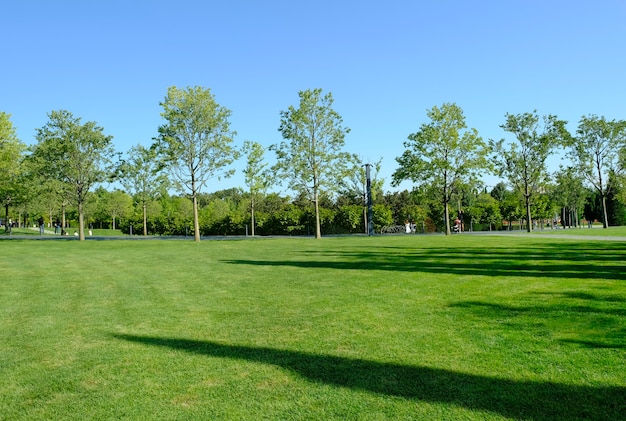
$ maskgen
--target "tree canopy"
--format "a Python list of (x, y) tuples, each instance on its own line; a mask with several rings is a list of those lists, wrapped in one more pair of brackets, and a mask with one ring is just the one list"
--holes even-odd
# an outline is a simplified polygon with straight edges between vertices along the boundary
[[(23, 155), (26, 148), (24, 144), (18, 139), (15, 128), (10, 119), (10, 115), (4, 112), (0, 112), (0, 199), (5, 208), (5, 219), (8, 219), (8, 211), (10, 205), (18, 193), (18, 182)], [(8, 223), (6, 227), (8, 230)]]
[(41, 128), (37, 130), (36, 138), (38, 142), (34, 147), (33, 156), (40, 173), (51, 178), (56, 178), (69, 186), (68, 191), (72, 200), (77, 204), (79, 216), (79, 240), (85, 240), (84, 227), (84, 205), (89, 191), (95, 184), (109, 181), (113, 175), (112, 160), (115, 154), (112, 142), (112, 136), (104, 135), (103, 128), (91, 121), (81, 124), (81, 119), (73, 116), (69, 111), (61, 110), (48, 113), (49, 121)]
[(300, 99), (298, 108), (291, 106), (280, 113), (281, 119), (279, 129), (284, 141), (272, 147), (277, 157), (276, 171), (280, 178), (288, 181), (290, 188), (305, 195), (315, 204), (315, 214), (316, 238), (321, 238), (321, 229), (319, 205), (320, 191), (335, 191), (342, 184), (353, 156), (343, 151), (346, 135), (351, 130), (344, 126), (342, 117), (333, 108), (333, 98), (331, 93), (323, 94), (321, 89), (299, 91), (298, 95)]
[(493, 154), (492, 158), (498, 171), (498, 175), (507, 178), (513, 188), (523, 195), (526, 208), (527, 231), (532, 232), (531, 198), (545, 183), (547, 176), (546, 160), (558, 145), (564, 143), (567, 137), (565, 126), (566, 122), (552, 115), (545, 116), (541, 125), (539, 116), (535, 110), (533, 113), (526, 113), (514, 115), (506, 113), (506, 122), (500, 126), (503, 130), (514, 135), (516, 141), (506, 144), (504, 139), (497, 141), (491, 140), (490, 144)]
[(168, 183), (166, 178), (162, 170), (161, 162), (157, 160), (157, 156), (154, 149), (136, 145), (130, 149), (128, 158), (123, 161), (119, 169), (121, 183), (124, 187), (142, 206), (143, 223), (143, 235), (147, 235), (147, 211), (149, 202), (155, 199), (159, 192), (166, 190)]
[(269, 165), (264, 159), (265, 149), (259, 142), (245, 141), (242, 151), (246, 160), (246, 165), (243, 171), (244, 175), (244, 181), (248, 187), (250, 196), (251, 234), (253, 237), (255, 234), (255, 207), (261, 194), (264, 194), (271, 185), (273, 181), (273, 176), (269, 169)]
[[(5, 209), (5, 218), (28, 226), (42, 217), (59, 225), (65, 228), (76, 221), (83, 240), (85, 223), (98, 223), (99, 227), (118, 226), (125, 230), (143, 224), (144, 233), (187, 235), (193, 223), (194, 239), (206, 234), (246, 234), (252, 220), (252, 234), (312, 235), (319, 239), (322, 233), (370, 232), (364, 164), (360, 158), (343, 150), (348, 129), (335, 109), (332, 94), (316, 89), (298, 92), (299, 102), (280, 112), (281, 142), (270, 146), (277, 158), (274, 167), (264, 161), (265, 147), (257, 142), (245, 141), (241, 150), (233, 146), (235, 132), (230, 129), (230, 110), (218, 104), (208, 88), (197, 87), (182, 89), (170, 87), (161, 105), (163, 121), (151, 147), (133, 146), (115, 173), (111, 172), (115, 153), (110, 139), (95, 122), (84, 123), (66, 110), (51, 111), (48, 123), (37, 131), (31, 155), (17, 137), (9, 115), (0, 111), (0, 198)], [(487, 147), (475, 129), (468, 129), (463, 112), (456, 104), (446, 103), (427, 110), (428, 120), (406, 138), (404, 154), (396, 158), (399, 167), (393, 172), (392, 187), (407, 179), (415, 183), (412, 192), (383, 193), (383, 180), (377, 178), (382, 161), (367, 165), (373, 170), (372, 189), (374, 226), (390, 233), (406, 222), (421, 223), (421, 231), (443, 230), (450, 234), (450, 203), (458, 204), (459, 218), (480, 229), (506, 226), (526, 222), (528, 230), (549, 219), (556, 223), (560, 212), (563, 226), (579, 224), (578, 212), (583, 209), (588, 220), (603, 220), (605, 226), (626, 222), (626, 122), (591, 115), (582, 117), (575, 135), (568, 134), (565, 122), (551, 115), (541, 117), (537, 113), (507, 114), (501, 128), (515, 139), (489, 142), (490, 160), (486, 156)], [(231, 165), (243, 152), (243, 179), (248, 189), (234, 188), (203, 194), (213, 177), (227, 177), (235, 171)], [(571, 168), (549, 174), (546, 159), (556, 153), (559, 146), (568, 147)], [(479, 176), (492, 170), (508, 182), (498, 184), (491, 193), (496, 202), (483, 195), (488, 190)], [(117, 176), (126, 192), (107, 192), (101, 184)], [(288, 197), (266, 192), (274, 181), (286, 183)], [(131, 197), (144, 208), (142, 222), (138, 205), (129, 213), (127, 203)], [(169, 188), (176, 188), (182, 195), (175, 196)], [(96, 195), (90, 193), (95, 186), (101, 188)]]
[(591, 115), (581, 117), (575, 137), (573, 138), (570, 156), (579, 172), (584, 178), (599, 194), (602, 202), (603, 222), (604, 229), (608, 227), (608, 220), (606, 199), (611, 189), (611, 185), (608, 181), (610, 176), (619, 176), (623, 174), (626, 162), (625, 158), (626, 148), (626, 121), (608, 121), (603, 117)]
[(197, 195), (210, 179), (217, 176), (229, 176), (233, 171), (225, 169), (237, 158), (238, 153), (232, 146), (235, 132), (230, 129), (230, 110), (218, 104), (209, 89), (196, 86), (183, 89), (172, 86), (168, 90), (164, 101), (160, 104), (163, 108), (161, 115), (166, 123), (160, 127), (156, 147), (166, 164), (166, 168), (173, 177), (174, 185), (180, 191), (189, 193), (193, 204), (194, 220), (194, 239), (200, 242)]
[(402, 156), (395, 158), (399, 166), (392, 175), (394, 185), (398, 185), (402, 180), (410, 180), (418, 186), (429, 185), (436, 189), (444, 209), (444, 217), (446, 234), (450, 234), (450, 227), (449, 204), (453, 195), (466, 183), (489, 169), (489, 164), (486, 159), (487, 151), (486, 146), (476, 129), (467, 129), (462, 109), (458, 105), (451, 103), (445, 103), (440, 107), (436, 106), (426, 112), (430, 121), (422, 124), (418, 131), (408, 136), (408, 140), (404, 142), (405, 150)]

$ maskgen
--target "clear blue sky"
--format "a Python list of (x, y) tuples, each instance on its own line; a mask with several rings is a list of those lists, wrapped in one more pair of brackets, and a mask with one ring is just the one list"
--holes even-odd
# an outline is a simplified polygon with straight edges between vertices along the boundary
[[(350, 129), (345, 148), (371, 162), (383, 157), (382, 174), (388, 185), (407, 136), (426, 121), (426, 109), (451, 101), (463, 108), (469, 127), (475, 127), (485, 139), (508, 137), (499, 127), (506, 113), (539, 112), (568, 120), (573, 131), (582, 115), (595, 114), (611, 119), (626, 119), (626, 2), (620, 0), (597, 1), (428, 1), (414, 0), (362, 1), (320, 0), (312, 2), (281, 1), (172, 1), (120, 0), (98, 1), (29, 1), (5, 1), (0, 8), (0, 34), (3, 41), (0, 68), (0, 110), (11, 114), (21, 140), (32, 145), (36, 129), (45, 125), (51, 110), (66, 109), (85, 121), (94, 120), (113, 136), (116, 148), (123, 153), (136, 143), (150, 145), (162, 121), (160, 104), (169, 85), (209, 87), (220, 104), (232, 110), (232, 128), (237, 131), (236, 144), (252, 139), (266, 146), (280, 141), (279, 112), (298, 102), (297, 91), (318, 87), (333, 93), (336, 108)], [(245, 185), (240, 174), (229, 180), (213, 182), (205, 191)]]

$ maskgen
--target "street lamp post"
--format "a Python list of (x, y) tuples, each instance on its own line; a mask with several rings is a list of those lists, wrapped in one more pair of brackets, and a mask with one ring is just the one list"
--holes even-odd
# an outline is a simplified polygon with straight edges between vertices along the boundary
[(366, 170), (366, 181), (367, 203), (368, 229), (368, 236), (374, 236), (373, 219), (373, 205), (371, 189), (371, 183), (370, 170), (371, 164), (367, 163), (369, 164), (365, 164)]

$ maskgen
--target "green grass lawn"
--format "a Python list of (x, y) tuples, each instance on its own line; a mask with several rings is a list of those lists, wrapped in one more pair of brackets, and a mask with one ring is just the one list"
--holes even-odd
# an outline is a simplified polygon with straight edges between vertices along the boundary
[(563, 420), (584, 419), (613, 420), (626, 419), (626, 242), (481, 235), (405, 236), (308, 239), (253, 239), (229, 241), (60, 241), (0, 240), (0, 419), (144, 419), (284, 419)]
[(596, 237), (600, 236), (613, 237), (626, 237), (626, 226), (621, 226), (609, 227), (605, 230), (601, 225), (596, 225), (590, 229), (586, 227), (578, 228), (570, 228), (564, 229), (561, 227), (558, 229), (543, 229), (545, 230), (538, 229), (534, 230), (533, 233), (542, 234), (552, 234), (568, 236), (585, 236)]

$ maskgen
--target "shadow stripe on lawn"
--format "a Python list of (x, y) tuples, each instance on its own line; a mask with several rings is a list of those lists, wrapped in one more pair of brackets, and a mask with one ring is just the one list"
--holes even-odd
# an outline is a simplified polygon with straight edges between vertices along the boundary
[(541, 420), (549, 419), (560, 420), (568, 419), (607, 420), (623, 419), (626, 412), (626, 387), (614, 386), (584, 386), (532, 381), (519, 381), (462, 373), (441, 369), (381, 362), (261, 347), (223, 344), (211, 341), (204, 341), (175, 338), (121, 334), (111, 334), (114, 338), (146, 345), (180, 350), (209, 357), (245, 360), (282, 367), (310, 381), (419, 401), (451, 404), (470, 409), (489, 411), (511, 418)]

